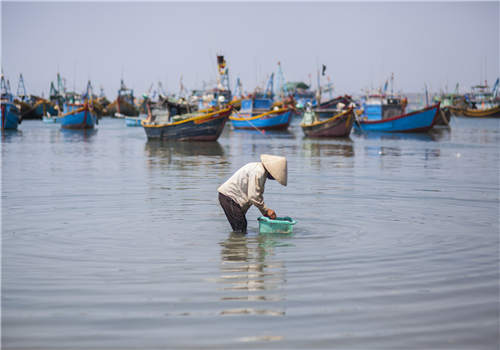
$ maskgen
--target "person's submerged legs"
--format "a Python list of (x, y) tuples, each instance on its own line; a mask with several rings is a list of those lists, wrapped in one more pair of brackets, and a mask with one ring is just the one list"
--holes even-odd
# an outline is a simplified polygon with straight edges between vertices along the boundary
[(247, 227), (247, 221), (244, 213), (241, 208), (234, 200), (229, 197), (219, 193), (219, 201), (232, 228), (234, 232), (246, 233)]

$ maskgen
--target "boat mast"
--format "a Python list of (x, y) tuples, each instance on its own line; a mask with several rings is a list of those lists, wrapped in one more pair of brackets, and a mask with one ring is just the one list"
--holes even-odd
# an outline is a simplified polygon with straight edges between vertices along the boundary
[(217, 55), (218, 75), (217, 81), (219, 90), (223, 90), (230, 91), (229, 74), (228, 68), (225, 60), (223, 55)]
[(167, 95), (165, 91), (161, 82), (162, 81), (158, 81), (158, 88), (159, 94), (160, 94), (164, 97), (168, 96)]
[(242, 84), (239, 77), (237, 77), (235, 85), (235, 91), (234, 96), (237, 97), (242, 98), (243, 96), (242, 88)]
[(9, 102), (11, 101), (10, 90), (8, 85), (8, 81), (6, 81), (4, 77), (3, 70), (2, 71), (1, 77), (0, 88), (1, 98), (3, 99), (5, 98), (9, 100)]
[(321, 102), (321, 92), (320, 75), (319, 68), (317, 68), (317, 89), (316, 96), (317, 104), (318, 106)]
[(274, 71), (270, 76), (265, 90), (264, 93), (265, 96), (268, 96), (272, 98), (273, 93), (274, 79)]
[(390, 77), (391, 81), (391, 96), (394, 96), (393, 81), (394, 83), (394, 73), (391, 73), (391, 79)]
[(27, 98), (27, 94), (22, 73), (20, 75), (16, 96), (20, 97), (21, 101), (25, 101)]
[(93, 97), (93, 88), (90, 80), (88, 80), (86, 91), (87, 97), (88, 99), (92, 99)]
[(181, 74), (179, 82), (179, 97), (182, 98), (188, 97), (186, 95), (186, 89), (183, 83), (183, 75)]
[(277, 81), (275, 92), (275, 95), (279, 96), (281, 100), (284, 98), (285, 92), (285, 88), (284, 77), (280, 61), (278, 61)]

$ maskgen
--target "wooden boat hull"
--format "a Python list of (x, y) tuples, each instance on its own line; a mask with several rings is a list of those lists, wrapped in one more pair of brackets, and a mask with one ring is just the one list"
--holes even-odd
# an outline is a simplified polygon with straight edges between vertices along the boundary
[(316, 108), (319, 109), (334, 109), (336, 108), (338, 103), (341, 103), (347, 106), (352, 102), (352, 100), (351, 96), (346, 95), (344, 96), (340, 96), (324, 102), (320, 103)]
[(356, 122), (354, 126), (356, 130), (367, 131), (390, 132), (426, 132), (434, 126), (439, 115), (440, 108), (438, 104), (432, 106), (406, 114), (401, 115), (390, 118), (379, 120), (360, 120), (361, 127)]
[(322, 120), (314, 123), (310, 125), (301, 124), (302, 129), (306, 137), (348, 137), (353, 127), (354, 115), (352, 110), (349, 110), (336, 115), (326, 120)]
[(127, 116), (136, 116), (140, 115), (136, 107), (125, 101), (121, 99), (117, 98), (116, 100), (111, 103), (105, 108), (103, 110), (103, 115), (107, 115), (113, 117), (114, 117), (116, 113), (118, 113)]
[(457, 116), (462, 116), (463, 114), (463, 108), (458, 107), (454, 106), (447, 106), (449, 107), (445, 107), (450, 111), (452, 115)]
[(273, 111), (268, 112), (255, 116), (250, 116), (243, 114), (236, 113), (235, 116), (230, 117), (232, 125), (236, 129), (249, 129), (272, 130), (286, 130), (290, 123), (292, 114), (292, 110), (288, 109), (282, 109), (275, 112)]
[(1, 130), (17, 130), (18, 126), (20, 122), (19, 111), (15, 105), (9, 102), (1, 102)]
[(443, 107), (445, 108), (440, 108), (439, 116), (436, 121), (436, 124), (434, 125), (444, 125), (448, 126), (451, 120), (451, 111), (447, 108), (449, 107)]
[(36, 108), (31, 104), (27, 102), (18, 100), (14, 100), (15, 104), (18, 105), (20, 113), (19, 113), (23, 120), (24, 119), (40, 119), (41, 117), (36, 112)]
[(144, 128), (146, 135), (148, 139), (187, 141), (216, 141), (219, 137), (231, 112), (232, 107), (230, 107), (225, 109), (196, 117), (171, 123), (158, 125), (144, 121), (141, 123)]
[(462, 115), (468, 117), (472, 117), (485, 118), (483, 117), (492, 118), (500, 118), (500, 105), (491, 108), (482, 110), (478, 109), (473, 109), (467, 108), (462, 110)]
[(60, 125), (61, 123), (61, 128), (68, 129), (93, 129), (97, 122), (96, 117), (89, 109), (86, 105), (82, 107), (75, 110), (62, 115), (59, 119)]
[(58, 114), (58, 110), (48, 101), (44, 100), (40, 100), (34, 105), (35, 113), (37, 117), (38, 118), (42, 118), (48, 113), (51, 115), (56, 115)]

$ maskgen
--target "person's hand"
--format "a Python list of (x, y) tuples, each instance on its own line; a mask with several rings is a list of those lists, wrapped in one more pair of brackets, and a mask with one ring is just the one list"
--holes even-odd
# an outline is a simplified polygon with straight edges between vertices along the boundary
[(270, 209), (268, 209), (266, 213), (266, 216), (270, 218), (271, 219), (276, 219), (276, 214), (274, 210)]

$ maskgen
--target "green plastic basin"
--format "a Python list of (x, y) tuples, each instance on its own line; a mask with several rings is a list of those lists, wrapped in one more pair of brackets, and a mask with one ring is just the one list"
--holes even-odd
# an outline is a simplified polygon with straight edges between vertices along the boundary
[(293, 232), (293, 226), (297, 222), (290, 217), (278, 217), (275, 219), (271, 219), (267, 217), (263, 216), (258, 218), (259, 224), (259, 233), (283, 233), (288, 234)]

